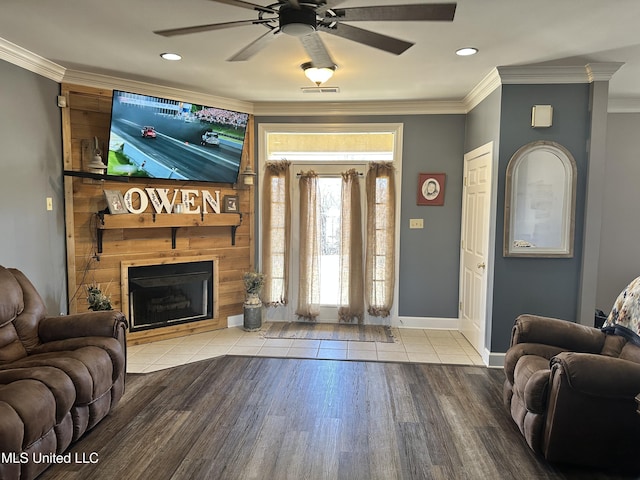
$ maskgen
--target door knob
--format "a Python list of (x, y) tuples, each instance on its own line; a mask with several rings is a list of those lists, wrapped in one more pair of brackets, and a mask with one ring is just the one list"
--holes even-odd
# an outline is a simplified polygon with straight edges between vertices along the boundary
[(478, 268), (481, 269), (479, 268), (485, 269), (486, 267), (486, 266), (485, 262), (482, 262), (477, 264), (477, 268)]

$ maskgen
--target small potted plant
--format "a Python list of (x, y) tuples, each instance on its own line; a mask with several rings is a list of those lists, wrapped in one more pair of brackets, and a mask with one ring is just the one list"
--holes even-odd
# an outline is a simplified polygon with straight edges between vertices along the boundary
[(95, 283), (87, 286), (87, 301), (89, 305), (87, 309), (95, 311), (113, 310), (111, 302), (110, 297), (102, 292), (100, 286)]
[(248, 331), (255, 331), (261, 329), (262, 311), (262, 304), (259, 295), (265, 282), (265, 275), (261, 273), (252, 271), (244, 273), (243, 279), (246, 295), (245, 301), (243, 305), (244, 309), (244, 329)]

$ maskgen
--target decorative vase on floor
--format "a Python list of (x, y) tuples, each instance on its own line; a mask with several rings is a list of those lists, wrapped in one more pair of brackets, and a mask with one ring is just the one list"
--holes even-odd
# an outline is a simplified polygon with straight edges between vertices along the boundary
[(262, 325), (262, 303), (257, 293), (247, 293), (245, 301), (243, 305), (244, 309), (244, 329), (247, 331), (255, 331), (260, 329)]
[(262, 325), (262, 303), (259, 297), (259, 294), (265, 282), (265, 275), (261, 273), (252, 271), (243, 273), (243, 280), (246, 296), (244, 304), (244, 330), (251, 331), (259, 330)]

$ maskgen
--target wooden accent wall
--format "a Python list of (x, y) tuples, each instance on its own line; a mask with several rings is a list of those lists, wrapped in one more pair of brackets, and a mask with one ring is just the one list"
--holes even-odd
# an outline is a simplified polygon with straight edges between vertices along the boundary
[[(65, 209), (67, 244), (68, 287), (71, 313), (87, 311), (86, 286), (95, 282), (110, 296), (115, 309), (121, 309), (121, 263), (156, 258), (192, 257), (197, 256), (217, 257), (219, 267), (218, 318), (169, 327), (159, 328), (142, 335), (130, 335), (130, 344), (226, 327), (228, 316), (241, 314), (244, 298), (243, 273), (253, 268), (254, 258), (253, 224), (254, 220), (254, 187), (244, 189), (226, 184), (192, 183), (146, 180), (133, 180), (127, 183), (87, 179), (65, 176)], [(230, 227), (223, 226), (180, 227), (176, 237), (176, 248), (172, 249), (171, 228), (138, 229), (134, 228), (105, 230), (103, 238), (103, 252), (98, 254), (96, 232), (97, 212), (106, 208), (103, 189), (126, 191), (133, 187), (189, 188), (209, 190), (212, 194), (219, 189), (221, 201), (224, 195), (238, 195), (242, 222), (236, 233), (236, 245), (232, 245)], [(67, 99), (68, 108), (62, 108), (64, 170), (82, 171), (81, 142), (98, 137), (106, 161), (108, 146), (112, 90), (62, 84), (62, 93)], [(249, 164), (255, 172), (253, 154), (253, 117), (250, 117), (241, 168), (241, 172)]]

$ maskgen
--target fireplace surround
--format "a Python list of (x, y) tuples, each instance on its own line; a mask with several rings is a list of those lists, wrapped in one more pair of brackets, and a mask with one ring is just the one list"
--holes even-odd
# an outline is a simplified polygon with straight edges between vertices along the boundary
[(128, 315), (130, 332), (140, 332), (216, 318), (218, 304), (217, 257), (194, 257), (156, 258), (121, 263), (123, 310)]

